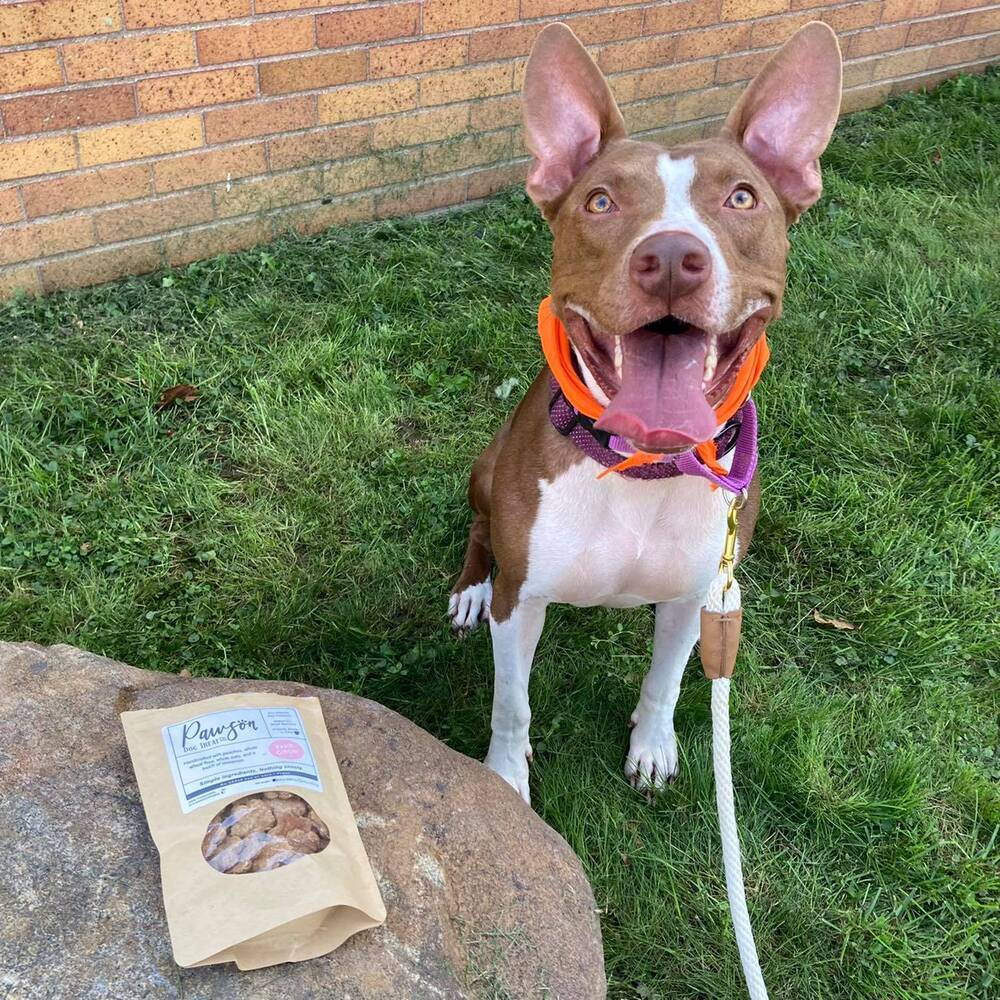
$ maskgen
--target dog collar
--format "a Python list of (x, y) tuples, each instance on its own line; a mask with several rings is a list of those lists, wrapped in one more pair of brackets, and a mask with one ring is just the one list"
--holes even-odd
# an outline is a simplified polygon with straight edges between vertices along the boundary
[[(551, 373), (550, 420), (555, 428), (605, 468), (598, 479), (613, 471), (630, 478), (655, 479), (683, 475), (696, 475), (735, 493), (745, 489), (752, 478), (757, 462), (757, 412), (748, 395), (758, 381), (770, 355), (765, 336), (761, 335), (743, 363), (727, 396), (715, 409), (720, 430), (712, 439), (677, 457), (634, 450), (622, 439), (597, 430), (593, 425), (605, 409), (593, 396), (576, 370), (569, 338), (563, 325), (552, 309), (550, 296), (542, 300), (538, 312), (538, 330), (543, 352)], [(727, 471), (718, 460), (734, 449), (735, 453), (731, 469)]]

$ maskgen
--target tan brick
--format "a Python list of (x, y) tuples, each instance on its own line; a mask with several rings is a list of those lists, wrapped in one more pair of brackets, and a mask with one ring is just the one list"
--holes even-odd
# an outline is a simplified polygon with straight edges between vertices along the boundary
[(341, 11), (320, 15), (316, 19), (316, 31), (319, 48), (333, 48), (361, 44), (374, 41), (412, 36), (418, 33), (420, 3), (395, 3), (387, 6), (350, 11)]
[(752, 79), (766, 63), (773, 54), (773, 50), (767, 50), (721, 58), (718, 62), (716, 69), (716, 83), (723, 84), (736, 81), (746, 81)]
[(8, 141), (0, 142), (0, 181), (60, 172), (72, 169), (77, 165), (76, 152), (72, 137), (68, 136), (45, 138), (34, 138), (22, 141)]
[(518, 20), (518, 0), (424, 0), (423, 31), (427, 34), (454, 30), (464, 28), (507, 23)]
[(136, 86), (140, 108), (143, 112), (153, 113), (234, 102), (255, 97), (257, 88), (255, 71), (253, 67), (237, 67), (228, 69), (160, 77), (139, 81)]
[(464, 133), (468, 128), (469, 113), (467, 107), (455, 106), (420, 112), (383, 120), (375, 124), (373, 131), (373, 146), (377, 149), (393, 148), (424, 143), (452, 137)]
[(469, 174), (467, 198), (471, 200), (476, 200), (490, 196), (514, 184), (523, 184), (525, 180), (527, 171), (527, 160), (496, 167), (491, 167)]
[(104, 244), (126, 241), (141, 237), (189, 227), (205, 222), (213, 218), (213, 204), (212, 193), (208, 188), (121, 207), (95, 215), (95, 226), (99, 243)]
[(152, 194), (149, 166), (144, 164), (94, 170), (79, 174), (25, 185), (22, 190), (28, 218), (57, 214), (77, 209), (126, 201)]
[(410, 78), (341, 88), (318, 95), (318, 119), (320, 123), (335, 123), (385, 115), (413, 109), (417, 106), (418, 83)]
[(750, 48), (762, 48), (776, 46), (782, 43), (792, 36), (798, 30), (806, 24), (815, 19), (813, 12), (803, 14), (774, 18), (754, 22), (751, 27)]
[(497, 163), (510, 158), (512, 151), (512, 131), (479, 136), (470, 136), (429, 147), (424, 151), (423, 170), (425, 175), (430, 176), (464, 170), (471, 167)]
[[(569, 14), (609, 6), (609, 0), (522, 0), (521, 7), (521, 18), (526, 19), (545, 17), (558, 14)], [(626, 6), (630, 4), (643, 2), (643, 0), (617, 0), (614, 6)]]
[(49, 292), (64, 288), (79, 287), (105, 283), (129, 275), (144, 274), (162, 267), (162, 244), (158, 239), (144, 243), (139, 243), (120, 248), (98, 250), (42, 264), (40, 269), (43, 291)]
[(926, 69), (936, 69), (943, 66), (950, 66), (973, 62), (982, 57), (992, 54), (986, 50), (985, 43), (989, 40), (985, 38), (960, 39), (953, 42), (935, 45), (928, 53)]
[(125, 161), (144, 157), (196, 148), (202, 144), (201, 120), (197, 114), (102, 128), (79, 133), (80, 158), (83, 166)]
[(122, 26), (118, 0), (38, 0), (38, 2), (20, 3), (0, 7), (0, 47), (34, 43), (52, 39), (103, 34), (119, 30)]
[(364, 125), (327, 128), (297, 135), (275, 138), (268, 141), (271, 170), (287, 169), (351, 157), (367, 151), (370, 147), (370, 126)]
[(0, 224), (6, 224), (23, 220), (23, 215), (16, 187), (11, 187), (0, 190)]
[(873, 81), (879, 81), (894, 77), (911, 75), (919, 73), (927, 67), (929, 56), (929, 50), (911, 50), (883, 56), (878, 60), (873, 73)]
[(50, 222), (36, 222), (16, 227), (7, 228), (0, 243), (0, 266), (85, 248), (95, 244), (92, 220), (86, 217), (60, 219)]
[(284, 206), (302, 203), (318, 199), (322, 192), (321, 172), (316, 168), (292, 173), (274, 175), (240, 182), (231, 185), (227, 191), (224, 186), (216, 188), (216, 213), (221, 218), (262, 213)]
[(513, 68), (509, 65), (502, 65), (480, 68), (466, 68), (434, 74), (420, 80), (420, 103), (424, 106), (432, 106), (511, 93), (513, 88)]
[(963, 29), (966, 19), (966, 15), (960, 14), (956, 16), (936, 18), (925, 21), (921, 21), (910, 24), (906, 38), (906, 45), (915, 46), (929, 44), (972, 33)]
[(275, 95), (322, 88), (363, 80), (367, 74), (367, 54), (363, 49), (348, 52), (327, 54), (263, 63), (259, 67), (261, 94)]
[(750, 24), (740, 24), (733, 26), (726, 26), (684, 33), (677, 38), (677, 46), (674, 58), (679, 62), (739, 51), (748, 47), (750, 35)]
[(63, 47), (63, 57), (68, 81), (75, 82), (135, 76), (186, 68), (195, 65), (194, 36), (185, 32), (172, 32), (165, 34), (122, 38), (103, 42), (72, 44)]
[(597, 61), (602, 71), (606, 73), (614, 73), (632, 69), (664, 65), (672, 60), (677, 40), (676, 36), (666, 35), (618, 44), (600, 50)]
[(0, 94), (8, 94), (31, 89), (38, 89), (61, 84), (63, 79), (55, 49), (43, 49), (12, 52), (0, 54)]
[(539, 24), (511, 26), (475, 32), (470, 36), (468, 58), (470, 63), (491, 62), (529, 54), (536, 37), (544, 25)]
[(619, 107), (627, 103), (633, 102), (639, 99), (639, 80), (642, 73), (632, 73), (630, 74), (622, 74), (608, 78), (607, 80), (613, 96)]
[[(255, 10), (258, 14), (278, 12), (327, 6), (334, 6), (327, 0), (256, 0)], [(360, 2), (360, 0), (352, 0), (352, 2)]]
[(248, 25), (230, 25), (199, 30), (196, 36), (199, 62), (203, 65), (254, 59), (262, 57), (308, 51), (314, 47), (314, 20), (312, 16), (260, 20)]
[(673, 112), (676, 96), (668, 96), (637, 104), (627, 105), (622, 109), (627, 131), (631, 133), (641, 132), (660, 127), (674, 118)]
[(0, 271), (0, 298), (12, 297), (16, 293), (38, 294), (42, 291), (37, 267), (31, 266), (8, 269)]
[(985, 10), (969, 13), (966, 18), (963, 28), (963, 34), (974, 34), (985, 33), (1000, 30), (1000, 8), (995, 8), (991, 10)]
[(185, 233), (168, 236), (164, 241), (167, 260), (170, 265), (179, 266), (223, 254), (238, 252), (260, 244), (269, 242), (273, 236), (270, 219), (256, 218), (252, 219), (217, 224)]
[(266, 173), (267, 167), (264, 141), (174, 157), (156, 162), (153, 167), (157, 192), (161, 193), (190, 188), (222, 180), (228, 180)]
[(512, 125), (520, 124), (522, 118), (520, 96), (515, 95), (483, 101), (473, 104), (470, 109), (470, 126), (473, 131), (488, 131)]
[(738, 21), (782, 13), (789, 9), (789, 0), (722, 0), (719, 20), (723, 22)]
[(876, 106), (883, 103), (891, 94), (891, 84), (883, 83), (846, 91), (843, 96), (841, 108), (841, 113), (848, 113)]
[(966, 10), (980, 6), (983, 0), (941, 0), (938, 9), (940, 14), (949, 13), (960, 10)]
[(858, 62), (845, 62), (843, 68), (843, 88), (846, 89), (860, 86), (870, 82), (874, 69), (874, 60), (865, 60)]
[(937, 13), (940, 0), (885, 0), (883, 7), (882, 21), (886, 23), (897, 21), (910, 21), (916, 18), (932, 15)]
[(711, 61), (675, 65), (636, 75), (638, 79), (637, 97), (646, 98), (706, 87), (713, 82), (715, 64)]
[(204, 112), (206, 141), (213, 144), (312, 127), (316, 123), (315, 98), (310, 96), (301, 96), (225, 109)]
[(878, 23), (881, 11), (881, 5), (880, 0), (867, 0), (867, 2), (855, 3), (823, 12), (819, 19), (830, 25), (837, 33), (850, 31), (872, 26)]
[(391, 191), (376, 196), (376, 217), (381, 218), (395, 217), (428, 211), (460, 203), (465, 200), (468, 180), (464, 176), (455, 178), (425, 182), (397, 191)]
[(69, 128), (74, 128), (134, 118), (136, 113), (133, 89), (131, 85), (118, 85), (12, 99), (2, 105), (4, 119), (9, 135), (26, 135)]
[(678, 144), (697, 140), (718, 133), (718, 120), (705, 121), (676, 124), (651, 131), (643, 135), (643, 141), (653, 142), (670, 147)]
[(368, 194), (364, 196), (340, 199), (331, 203), (291, 209), (278, 213), (275, 219), (275, 228), (278, 233), (292, 231), (304, 236), (313, 235), (335, 226), (345, 226), (374, 219), (374, 198)]
[(379, 154), (330, 165), (324, 172), (323, 186), (325, 194), (342, 195), (417, 179), (421, 171), (420, 151), (413, 149), (407, 149)]
[(733, 86), (721, 87), (679, 95), (676, 99), (674, 110), (674, 116), (678, 123), (728, 113), (743, 89), (742, 84)]
[(124, 0), (126, 26), (131, 29), (157, 27), (171, 25), (186, 25), (199, 22), (244, 17), (251, 13), (251, 0), (157, 0)]
[(680, 0), (650, 8), (645, 10), (644, 33), (648, 35), (654, 35), (683, 30), (719, 23), (717, 0)]
[(372, 49), (369, 54), (369, 74), (374, 79), (414, 74), (452, 67), (465, 63), (468, 46), (468, 36), (451, 36), (427, 41), (411, 42)]
[(589, 45), (635, 38), (642, 34), (643, 14), (642, 9), (625, 9), (571, 18), (567, 22), (583, 43)]
[(904, 24), (898, 24), (860, 32), (852, 36), (846, 41), (845, 54), (852, 58), (875, 54), (900, 48), (905, 44), (908, 26)]

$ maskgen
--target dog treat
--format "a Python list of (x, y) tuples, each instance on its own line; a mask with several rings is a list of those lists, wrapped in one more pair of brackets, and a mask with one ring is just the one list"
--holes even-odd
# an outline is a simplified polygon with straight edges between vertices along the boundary
[(318, 853), (327, 847), (330, 841), (328, 829), (300, 796), (289, 793), (290, 798), (266, 798), (264, 793), (260, 796), (249, 796), (236, 800), (212, 818), (202, 842), (202, 855), (215, 870), (228, 874), (264, 871), (290, 864), (308, 854)]
[(382, 923), (386, 915), (342, 782), (318, 700), (265, 694), (236, 694), (173, 708), (122, 713), (122, 720), (150, 831), (160, 854), (164, 902), (175, 960), (185, 967), (233, 961), (242, 970), (311, 958), (331, 951), (356, 932)]

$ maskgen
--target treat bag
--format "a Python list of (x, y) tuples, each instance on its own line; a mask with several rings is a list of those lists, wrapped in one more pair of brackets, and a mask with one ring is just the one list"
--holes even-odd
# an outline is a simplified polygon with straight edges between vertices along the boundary
[(121, 717), (149, 827), (160, 856), (163, 896), (175, 961), (184, 968), (233, 961), (243, 970), (312, 958), (332, 951), (354, 933), (383, 923), (386, 911), (359, 835), (317, 699), (241, 693), (166, 709), (126, 712)]

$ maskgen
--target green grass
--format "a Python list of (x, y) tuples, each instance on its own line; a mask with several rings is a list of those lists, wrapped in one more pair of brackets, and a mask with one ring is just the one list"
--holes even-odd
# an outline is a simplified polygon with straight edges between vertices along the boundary
[[(455, 642), (443, 615), (468, 526), (464, 484), (471, 464), (540, 366), (532, 316), (546, 287), (549, 234), (517, 191), (464, 213), (327, 232), (173, 272), (0, 307), (0, 633), (23, 640), (72, 643), (142, 666), (205, 675), (296, 680), (360, 692), (402, 712), (460, 751), (479, 757), (486, 751), (492, 671), (486, 634)], [(754, 550), (742, 569), (749, 625), (734, 694), (733, 763), (751, 909), (765, 972), (776, 998), (950, 998), (998, 995), (998, 648), (996, 612), (1000, 289), (1000, 74), (958, 80), (843, 121), (825, 159), (826, 195), (794, 231), (785, 317), (770, 331), (774, 357), (760, 390), (764, 505)], [(743, 992), (721, 873), (711, 772), (708, 685), (692, 666), (677, 710), (683, 776), (650, 807), (622, 779), (627, 723), (650, 652), (650, 613), (552, 609), (533, 680), (534, 805), (582, 857), (600, 905), (612, 996), (738, 998)], [(199, 400), (155, 412), (161, 390), (181, 381), (198, 385)], [(857, 632), (836, 632), (811, 621), (813, 607), (859, 624)], [(518, 385), (510, 399), (497, 389), (513, 377)]]

